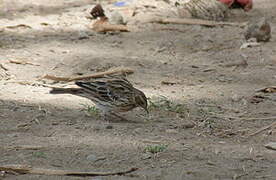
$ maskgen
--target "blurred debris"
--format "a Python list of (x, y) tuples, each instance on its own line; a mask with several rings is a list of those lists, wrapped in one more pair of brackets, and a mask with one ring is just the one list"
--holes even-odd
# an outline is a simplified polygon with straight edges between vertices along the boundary
[(217, 0), (197, 0), (183, 1), (185, 2), (178, 0), (175, 5), (178, 7), (178, 13), (180, 17), (192, 17), (202, 19), (210, 20), (221, 21), (227, 18), (228, 16), (228, 7), (224, 4)]
[(270, 25), (265, 17), (264, 17), (260, 19), (254, 19), (253, 21), (249, 22), (245, 30), (245, 34), (244, 35), (246, 40), (252, 39), (250, 38), (256, 39), (257, 42), (266, 42), (270, 40), (271, 36), (271, 29)]

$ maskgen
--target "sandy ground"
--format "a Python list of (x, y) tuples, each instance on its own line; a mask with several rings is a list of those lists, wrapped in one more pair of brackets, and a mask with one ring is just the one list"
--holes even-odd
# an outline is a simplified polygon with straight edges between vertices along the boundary
[[(143, 30), (139, 32), (112, 34), (98, 34), (86, 28), (90, 21), (84, 15), (93, 6), (94, 2), (85, 0), (71, 1), (60, 0), (28, 1), (9, 1), (2, 9), (0, 18), (1, 28), (21, 24), (29, 25), (13, 28), (6, 28), (0, 34), (0, 62), (6, 69), (0, 68), (0, 148), (0, 165), (19, 164), (42, 168), (87, 171), (121, 171), (135, 166), (140, 169), (126, 176), (113, 176), (92, 178), (98, 180), (121, 179), (205, 179), (249, 179), (276, 179), (276, 151), (265, 148), (265, 144), (276, 141), (276, 128), (272, 127), (255, 135), (249, 135), (276, 121), (276, 93), (262, 94), (254, 98), (256, 89), (276, 84), (276, 69), (275, 14), (276, 3), (272, 0), (260, 0), (255, 2), (253, 10), (246, 14), (242, 11), (236, 11), (229, 21), (247, 21), (264, 16), (268, 17), (272, 27), (272, 40), (255, 47), (240, 49), (244, 41), (242, 28), (230, 26), (210, 28), (200, 26), (148, 24), (141, 26)], [(89, 114), (85, 109), (86, 104), (93, 107), (93, 103), (86, 99), (70, 95), (51, 95), (44, 85), (65, 86), (66, 84), (54, 84), (50, 81), (37, 81), (42, 74), (50, 74), (65, 76), (94, 73), (118, 66), (125, 66), (134, 69), (135, 73), (127, 78), (138, 88), (144, 91), (154, 104), (150, 108), (150, 114), (148, 118), (140, 108), (124, 115), (130, 122), (105, 122), (96, 114)], [(32, 175), (18, 175), (2, 174), (1, 179), (92, 179), (87, 177), (75, 177)], [(9, 60), (27, 61), (33, 63), (25, 65), (9, 63)], [(163, 152), (150, 153), (145, 150), (158, 146)], [(247, 62), (247, 66), (243, 66), (240, 62)], [(175, 30), (164, 30), (169, 27)], [(169, 82), (169, 85), (161, 82)]]

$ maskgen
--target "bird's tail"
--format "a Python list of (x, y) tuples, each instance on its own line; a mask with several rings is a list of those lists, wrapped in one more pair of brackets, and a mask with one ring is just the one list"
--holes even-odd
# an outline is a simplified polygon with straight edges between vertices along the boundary
[(77, 95), (83, 93), (82, 90), (83, 89), (77, 88), (52, 88), (52, 90), (50, 90), (50, 94), (73, 94)]

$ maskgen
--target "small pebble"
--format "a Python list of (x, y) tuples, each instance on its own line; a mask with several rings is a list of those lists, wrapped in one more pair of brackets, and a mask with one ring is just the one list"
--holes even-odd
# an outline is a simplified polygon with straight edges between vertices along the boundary
[(166, 129), (166, 133), (172, 133), (175, 134), (179, 132), (175, 129)]
[(145, 153), (143, 154), (141, 159), (144, 160), (152, 158), (152, 154), (148, 153)]
[(85, 39), (89, 39), (89, 36), (86, 32), (82, 31), (77, 32), (79, 33), (78, 39), (81, 40)]
[(112, 125), (108, 125), (107, 124), (106, 129), (113, 129), (113, 126)]
[(110, 13), (109, 22), (112, 24), (124, 24), (124, 20), (122, 15), (117, 11)]
[(195, 125), (196, 124), (188, 123), (186, 124), (181, 125), (181, 128), (186, 129), (193, 128)]

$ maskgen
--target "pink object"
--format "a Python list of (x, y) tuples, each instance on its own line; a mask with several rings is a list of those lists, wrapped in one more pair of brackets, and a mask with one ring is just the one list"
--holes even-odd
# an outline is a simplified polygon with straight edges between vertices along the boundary
[(221, 2), (227, 5), (229, 6), (227, 7), (230, 7), (235, 3), (239, 4), (245, 11), (249, 11), (250, 10), (253, 8), (253, 0), (218, 0)]
[(243, 7), (245, 11), (248, 11), (252, 9), (253, 7), (253, 0), (237, 0), (237, 4), (238, 3)]

